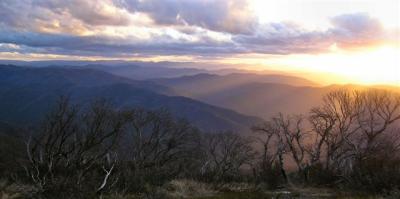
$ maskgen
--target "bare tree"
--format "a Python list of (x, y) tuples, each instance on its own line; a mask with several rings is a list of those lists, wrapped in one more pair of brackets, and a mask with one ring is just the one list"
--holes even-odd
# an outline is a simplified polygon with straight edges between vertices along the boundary
[[(393, 92), (382, 90), (371, 89), (359, 91), (341, 90), (335, 91), (330, 93), (324, 97), (324, 103), (319, 107), (312, 109), (309, 119), (312, 129), (312, 136), (315, 141), (311, 145), (307, 150), (310, 155), (312, 165), (325, 161), (324, 168), (337, 174), (348, 181), (351, 174), (363, 170), (365, 162), (381, 153), (383, 151), (389, 151), (387, 147), (396, 145), (387, 142), (387, 137), (391, 137), (395, 140), (392, 131), (396, 123), (400, 118), (400, 101), (399, 94)], [(359, 173), (358, 178), (365, 178), (365, 173)]]
[[(272, 121), (267, 121), (260, 125), (254, 126), (252, 128), (253, 132), (257, 133), (256, 136), (257, 139), (262, 146), (261, 168), (262, 174), (260, 175), (268, 175), (272, 173), (275, 165), (278, 165), (281, 174), (286, 184), (288, 183), (287, 173), (285, 169), (284, 160), (283, 156), (288, 152), (287, 147), (285, 143), (281, 133), (281, 127), (277, 124), (275, 120), (270, 120)], [(277, 179), (269, 179), (270, 176), (263, 176), (267, 181), (276, 183)]]
[(261, 159), (262, 163), (261, 163), (263, 168), (271, 168), (273, 165), (276, 159), (278, 154), (278, 150), (274, 150), (275, 146), (273, 145), (274, 143), (274, 139), (279, 133), (279, 128), (278, 128), (271, 122), (266, 122), (260, 125), (252, 127), (252, 131), (256, 133), (256, 140), (261, 144), (262, 148)]
[(400, 120), (400, 96), (392, 92), (387, 91), (383, 90), (369, 90), (361, 93), (362, 101), (362, 109), (359, 114), (357, 118), (358, 125), (360, 126), (360, 136), (357, 145), (353, 144), (352, 147), (362, 153), (364, 152), (367, 153), (379, 149), (379, 143), (376, 142), (381, 135), (385, 134), (390, 127), (390, 125), (399, 120)]
[(329, 114), (325, 113), (317, 108), (311, 109), (311, 114), (309, 118), (309, 122), (310, 122), (313, 133), (312, 138), (314, 140), (309, 146), (307, 150), (310, 156), (310, 167), (317, 164), (321, 164), (321, 157), (326, 150), (328, 154), (335, 148), (337, 147), (337, 135), (339, 134), (333, 135), (332, 131), (335, 126), (336, 122), (336, 118)]
[(309, 119), (313, 132), (313, 138), (315, 141), (308, 151), (311, 157), (311, 166), (321, 161), (322, 152), (325, 151), (324, 160), (325, 158), (325, 169), (333, 169), (344, 163), (344, 162), (349, 155), (349, 149), (348, 142), (357, 132), (361, 128), (357, 124), (357, 118), (362, 108), (362, 99), (360, 94), (358, 91), (338, 90), (339, 91), (334, 91), (326, 95), (323, 100), (323, 105), (312, 109)]
[(276, 147), (276, 152), (275, 152), (282, 170), (282, 174), (286, 182), (288, 181), (286, 172), (284, 168), (284, 162), (283, 155), (288, 153), (294, 161), (297, 167), (299, 174), (304, 174), (305, 181), (307, 178), (305, 171), (307, 166), (306, 162), (307, 158), (305, 138), (307, 137), (307, 132), (304, 130), (302, 125), (303, 121), (303, 116), (289, 116), (285, 117), (281, 113), (276, 117), (274, 117), (263, 125), (258, 127), (253, 127), (254, 130), (261, 132), (266, 136), (268, 141), (274, 137), (276, 141), (275, 145)]
[[(124, 124), (124, 120), (119, 113), (114, 111), (104, 102), (93, 103), (91, 107), (86, 111), (81, 111), (75, 106), (71, 106), (67, 98), (62, 98), (58, 103), (56, 108), (47, 117), (42, 127), (27, 141), (27, 152), (29, 163), (26, 167), (27, 173), (33, 181), (37, 185), (44, 189), (60, 188), (66, 186), (76, 186), (79, 190), (97, 168), (114, 167), (110, 160), (110, 154), (117, 141)], [(111, 170), (107, 172), (102, 183), (107, 183)], [(97, 191), (101, 191), (106, 185), (102, 185)]]
[(130, 166), (128, 170), (132, 173), (126, 175), (135, 179), (137, 182), (134, 189), (144, 185), (143, 181), (148, 181), (148, 183), (161, 183), (165, 180), (182, 173), (185, 168), (185, 164), (189, 165), (189, 161), (194, 161), (193, 152), (198, 145), (196, 136), (198, 135), (196, 129), (184, 120), (178, 120), (174, 118), (167, 112), (162, 110), (158, 111), (148, 111), (139, 109), (127, 111), (128, 119), (127, 133), (124, 137), (128, 140), (124, 143), (128, 146), (124, 151), (128, 151), (128, 154), (125, 158)]
[(203, 164), (209, 179), (219, 186), (223, 184), (226, 180), (231, 179), (231, 180), (240, 175), (240, 170), (243, 166), (251, 164), (255, 154), (251, 146), (251, 140), (247, 138), (241, 137), (240, 135), (230, 132), (221, 132), (223, 133), (210, 134), (205, 137), (204, 149), (206, 152), (206, 159)]
[(307, 180), (307, 176), (305, 172), (307, 166), (306, 161), (306, 145), (305, 140), (307, 133), (303, 128), (302, 124), (303, 120), (303, 116), (289, 116), (285, 118), (282, 113), (278, 115), (280, 116), (273, 118), (273, 119), (280, 128), (280, 134), (279, 136), (283, 139), (286, 146), (298, 169), (299, 174), (304, 174), (304, 180)]
[(321, 105), (312, 109), (307, 118), (297, 114), (287, 116), (280, 114), (259, 125), (252, 127), (257, 143), (252, 139), (230, 132), (200, 135), (196, 129), (184, 120), (178, 120), (165, 111), (148, 111), (140, 109), (117, 111), (103, 101), (95, 102), (90, 107), (80, 108), (69, 104), (68, 99), (62, 98), (53, 111), (48, 115), (41, 128), (34, 132), (26, 144), (27, 164), (24, 165), (27, 176), (41, 189), (55, 191), (67, 188), (71, 190), (86, 191), (101, 194), (114, 187), (125, 190), (132, 188), (144, 190), (146, 184), (159, 185), (172, 178), (197, 177), (215, 184), (218, 189), (227, 182), (244, 179), (251, 167), (256, 176), (274, 177), (281, 175), (286, 184), (290, 183), (288, 176), (288, 161), (293, 161), (299, 177), (303, 177), (306, 183), (318, 178), (325, 179), (318, 182), (337, 183), (344, 183), (364, 188), (380, 190), (394, 187), (400, 183), (400, 137), (398, 133), (400, 125), (400, 95), (394, 92), (379, 90), (337, 90), (326, 95)]

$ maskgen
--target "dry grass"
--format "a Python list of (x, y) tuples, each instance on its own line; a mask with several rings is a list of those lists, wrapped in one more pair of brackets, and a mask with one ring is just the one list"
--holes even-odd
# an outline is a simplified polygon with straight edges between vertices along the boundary
[(102, 197), (105, 199), (147, 199), (185, 199), (211, 196), (216, 194), (217, 192), (212, 189), (211, 186), (204, 183), (197, 182), (192, 180), (173, 180), (160, 187), (150, 186), (146, 186), (144, 193), (133, 195), (128, 195), (112, 194)]
[[(395, 190), (388, 193), (383, 196), (376, 196), (359, 193), (340, 191), (332, 189), (305, 187), (290, 187), (280, 190), (267, 191), (264, 189), (259, 187), (257, 188), (249, 184), (243, 183), (232, 183), (224, 185), (222, 190), (220, 192), (213, 190), (212, 186), (207, 184), (190, 180), (173, 180), (160, 187), (149, 186), (145, 193), (137, 194), (128, 194), (128, 195), (117, 193), (104, 195), (100, 198), (107, 199), (278, 199), (276, 198), (285, 199), (400, 199), (400, 190)], [(31, 186), (14, 183), (4, 180), (0, 180), (0, 199), (9, 199), (32, 198), (40, 191)]]
[(1, 180), (0, 183), (0, 198), (3, 199), (11, 199), (28, 198), (32, 198), (38, 191), (35, 187), (28, 185), (19, 184), (15, 183), (10, 183), (9, 181), (5, 180)]
[(216, 193), (214, 190), (212, 190), (210, 186), (203, 183), (198, 182), (191, 180), (172, 180), (172, 181), (166, 184), (161, 188), (166, 191), (167, 195), (172, 198), (184, 198), (201, 197), (208, 196), (212, 195)]
[(255, 190), (256, 188), (257, 187), (253, 184), (245, 183), (230, 183), (223, 185), (220, 189), (221, 191), (226, 192), (251, 192)]

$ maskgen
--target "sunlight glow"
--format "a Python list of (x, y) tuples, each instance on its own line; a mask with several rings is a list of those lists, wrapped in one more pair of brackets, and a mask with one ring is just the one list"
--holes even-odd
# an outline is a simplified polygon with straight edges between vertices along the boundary
[(325, 73), (324, 77), (318, 77), (321, 79), (325, 79), (337, 83), (373, 84), (387, 84), (400, 86), (400, 48), (385, 46), (376, 49), (372, 49), (364, 51), (350, 52), (344, 52), (339, 50), (335, 53), (311, 55), (307, 54), (297, 55), (291, 55), (287, 56), (283, 59), (280, 57), (266, 59), (261, 62), (263, 66), (280, 66), (289, 70), (293, 70), (305, 72), (310, 72), (310, 76), (314, 76), (318, 73)]
[(335, 84), (354, 84), (373, 85), (384, 84), (400, 86), (400, 48), (393, 46), (382, 46), (375, 48), (352, 52), (333, 48), (331, 53), (317, 54), (303, 54), (281, 55), (265, 55), (261, 54), (243, 55), (226, 59), (222, 63), (241, 65), (245, 69), (257, 70), (261, 72), (282, 72), (300, 76), (311, 79), (324, 85)]
[[(31, 5), (32, 9), (26, 11), (32, 19), (23, 15), (17, 15), (15, 20), (0, 22), (0, 27), (11, 30), (4, 32), (0, 40), (0, 60), (104, 60), (192, 62), (203, 63), (211, 63), (208, 69), (216, 69), (226, 67), (263, 71), (274, 71), (297, 74), (325, 85), (334, 83), (349, 84), (387, 84), (400, 86), (400, 0), (248, 0), (240, 1), (224, 0), (218, 1), (204, 0), (205, 5), (215, 5), (224, 12), (217, 13), (193, 9), (200, 4), (196, 1), (169, 2), (177, 9), (165, 9), (150, 2), (145, 9), (139, 11), (117, 1), (108, 0), (104, 1), (82, 1), (82, 5), (78, 6), (73, 3), (62, 12), (54, 10), (51, 5), (65, 6), (67, 4), (48, 4), (49, 8), (45, 8), (45, 2), (40, 6)], [(167, 18), (171, 16), (174, 18), (162, 20), (161, 16)], [(13, 13), (13, 8), (5, 11)], [(12, 4), (18, 7), (19, 3)]]
[(264, 24), (283, 22), (300, 22), (304, 28), (317, 31), (324, 31), (329, 30), (332, 26), (330, 19), (334, 16), (349, 13), (367, 13), (372, 17), (378, 19), (382, 24), (384, 28), (394, 30), (391, 38), (387, 37), (389, 42), (353, 50), (347, 50), (341, 49), (334, 44), (328, 51), (314, 54), (268, 55), (257, 54), (257, 55), (239, 56), (235, 58), (229, 58), (228, 63), (233, 63), (237, 62), (257, 65), (255, 68), (259, 70), (274, 70), (297, 73), (305, 77), (319, 81), (324, 84), (338, 83), (343, 84), (387, 84), (400, 86), (400, 36), (399, 32), (400, 26), (400, 1), (396, 0), (384, 0), (380, 1), (368, 0), (282, 0), (278, 1), (260, 0), (251, 0), (251, 5), (260, 22)]

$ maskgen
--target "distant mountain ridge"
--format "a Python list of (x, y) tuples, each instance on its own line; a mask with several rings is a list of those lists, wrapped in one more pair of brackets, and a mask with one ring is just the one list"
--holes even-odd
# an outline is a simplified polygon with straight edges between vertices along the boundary
[[(208, 63), (204, 66), (202, 63), (188, 62), (171, 62), (167, 61), (159, 62), (125, 61), (119, 60), (81, 61), (57, 60), (31, 61), (9, 60), (0, 60), (0, 65), (15, 65), (29, 67), (58, 67), (80, 69), (92, 69), (104, 71), (116, 75), (126, 77), (131, 79), (140, 80), (159, 78), (174, 78), (182, 76), (188, 76), (203, 73), (222, 75), (225, 75), (233, 73), (257, 73), (257, 71), (240, 68), (236, 68), (235, 65), (228, 64), (212, 64)], [(265, 70), (258, 72), (265, 74), (283, 74), (282, 72)]]
[(201, 129), (209, 131), (220, 130), (227, 130), (248, 131), (250, 126), (263, 121), (259, 118), (244, 115), (230, 110), (206, 104), (198, 101), (183, 97), (173, 97), (162, 94), (159, 89), (168, 89), (167, 87), (158, 85), (147, 81), (134, 81), (116, 76), (103, 72), (90, 69), (41, 68), (30, 68), (1, 65), (0, 70), (0, 120), (10, 122), (18, 123), (23, 122), (38, 121), (43, 118), (44, 113), (48, 111), (60, 95), (69, 95), (73, 103), (86, 104), (95, 99), (102, 98), (108, 99), (116, 108), (135, 107), (139, 107), (149, 109), (158, 109), (163, 108), (168, 109), (174, 116), (187, 119)]
[(184, 75), (192, 75), (200, 73), (204, 73), (208, 71), (200, 69), (192, 68), (173, 68), (153, 66), (146, 67), (135, 65), (108, 66), (102, 65), (95, 65), (91, 64), (83, 67), (84, 68), (89, 68), (104, 71), (116, 75), (132, 79), (139, 80), (145, 80), (154, 78), (167, 77), (178, 77)]
[(226, 89), (232, 88), (247, 84), (254, 83), (272, 83), (292, 85), (299, 86), (317, 86), (318, 84), (306, 79), (298, 77), (285, 75), (271, 74), (263, 74), (241, 73), (233, 73), (225, 75), (220, 75), (204, 73), (188, 76), (184, 76), (176, 78), (165, 78), (153, 79), (153, 81), (158, 84), (167, 86), (176, 89), (177, 92), (185, 95), (186, 96), (197, 98), (202, 96), (220, 92)]
[[(379, 86), (341, 85), (321, 86), (307, 79), (295, 76), (278, 74), (256, 74), (243, 71), (227, 69), (212, 71), (220, 74), (210, 73), (206, 70), (197, 69), (163, 68), (171, 76), (182, 75), (177, 77), (160, 78), (163, 74), (158, 66), (149, 66), (149, 68), (140, 66), (117, 66), (93, 65), (38, 67), (19, 67), (3, 65), (0, 69), (0, 101), (0, 110), (8, 110), (10, 114), (13, 109), (21, 112), (13, 118), (24, 118), (24, 107), (30, 109), (26, 113), (26, 120), (36, 117), (33, 112), (39, 112), (47, 107), (41, 106), (51, 103), (44, 100), (48, 98), (54, 100), (58, 94), (70, 95), (78, 103), (86, 103), (92, 99), (102, 97), (113, 98), (114, 104), (119, 108), (135, 106), (151, 109), (164, 108), (170, 109), (175, 115), (187, 118), (198, 126), (211, 126), (208, 130), (217, 129), (236, 129), (247, 130), (253, 124), (269, 118), (280, 112), (287, 114), (307, 114), (312, 107), (317, 106), (322, 103), (322, 97), (331, 91), (346, 88), (382, 88), (400, 91), (400, 88), (392, 86)], [(26, 98), (32, 98), (32, 101), (22, 101)], [(150, 71), (159, 71), (154, 74)], [(197, 74), (186, 75), (193, 72)], [(172, 71), (178, 71), (175, 75)], [(250, 117), (246, 115), (251, 115), (257, 117)]]
[(219, 93), (215, 93), (197, 98), (196, 99), (218, 106), (232, 109), (245, 114), (249, 114), (264, 118), (265, 119), (275, 116), (279, 113), (290, 114), (307, 114), (312, 107), (320, 105), (322, 102), (323, 96), (336, 88), (324, 87), (298, 87), (284, 84), (266, 83), (250, 83), (220, 91)]
[(275, 75), (243, 74), (234, 74), (222, 76), (218, 75), (201, 74), (190, 76), (185, 76), (177, 78), (165, 78), (152, 80), (157, 83), (175, 89), (176, 93), (214, 105), (234, 110), (245, 114), (252, 115), (266, 119), (274, 116), (280, 112), (286, 114), (307, 114), (311, 108), (321, 104), (324, 96), (329, 92), (340, 89), (356, 89), (381, 88), (400, 91), (400, 88), (389, 86), (374, 86), (348, 85), (314, 86), (314, 84), (304, 79), (291, 76)]
[(18, 67), (11, 65), (0, 65), (1, 69), (0, 78), (0, 83), (5, 82), (13, 83), (13, 79), (15, 84), (30, 84), (34, 83), (38, 84), (42, 84), (47, 81), (53, 81), (57, 84), (62, 83), (80, 86), (85, 87), (100, 86), (113, 84), (118, 83), (126, 83), (138, 88), (142, 88), (150, 90), (156, 92), (166, 94), (172, 94), (173, 91), (167, 87), (159, 85), (150, 81), (142, 81), (134, 80), (118, 76), (114, 76), (102, 71), (98, 70), (88, 69), (84, 68), (78, 69), (63, 68), (49, 67), (34, 68), (26, 67)]

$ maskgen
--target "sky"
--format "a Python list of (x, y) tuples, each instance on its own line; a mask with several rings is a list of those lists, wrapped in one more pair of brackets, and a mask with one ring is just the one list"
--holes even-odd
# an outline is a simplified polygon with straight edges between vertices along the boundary
[(31, 60), (118, 60), (167, 61), (232, 64), (239, 68), (242, 64), (245, 69), (297, 72), (319, 78), (332, 83), (384, 84), (400, 85), (400, 0), (215, 0), (37, 0), (0, 0), (0, 59)]

